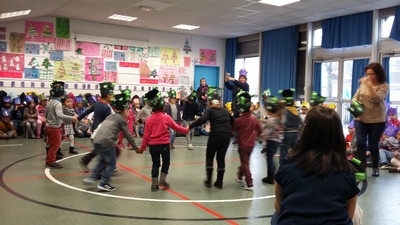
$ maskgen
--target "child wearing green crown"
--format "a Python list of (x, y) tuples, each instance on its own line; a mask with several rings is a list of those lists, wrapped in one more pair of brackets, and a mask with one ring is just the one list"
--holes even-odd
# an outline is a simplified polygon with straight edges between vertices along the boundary
[[(186, 99), (183, 105), (183, 113), (182, 117), (183, 121), (183, 125), (184, 127), (188, 126), (194, 122), (195, 118), (195, 116), (201, 116), (201, 111), (196, 101), (197, 97), (197, 94), (194, 90)], [(186, 135), (187, 144), (188, 146), (188, 150), (193, 150), (192, 140), (194, 131), (193, 130), (195, 129), (191, 129), (189, 133), (189, 134)]]
[[(170, 90), (172, 91), (168, 92), (169, 102), (165, 107), (166, 114), (170, 116), (177, 124), (182, 124), (181, 113), (182, 110), (180, 105), (176, 103), (177, 98), (177, 94), (175, 90)], [(170, 129), (170, 144), (171, 149), (175, 149), (174, 143), (176, 136), (176, 132), (172, 129)]]

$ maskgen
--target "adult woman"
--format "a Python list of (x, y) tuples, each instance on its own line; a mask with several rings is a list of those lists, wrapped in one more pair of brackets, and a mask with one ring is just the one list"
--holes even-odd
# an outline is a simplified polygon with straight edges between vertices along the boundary
[(201, 78), (200, 83), (200, 85), (197, 90), (198, 103), (200, 111), (203, 112), (206, 110), (208, 102), (207, 96), (208, 86), (205, 78)]
[(320, 106), (318, 106), (309, 111), (305, 119), (305, 127), (297, 144), (289, 155), (288, 159), (283, 160), (275, 177), (275, 206), (276, 212), (271, 220), (271, 224), (337, 224), (348, 225), (353, 224), (351, 219), (354, 215), (359, 189), (357, 185), (353, 168), (347, 159), (346, 154), (346, 142), (344, 136), (340, 118), (336, 112), (332, 109)]
[(368, 65), (365, 69), (365, 76), (359, 80), (360, 86), (351, 101), (357, 101), (363, 104), (364, 108), (364, 112), (355, 118), (355, 122), (357, 145), (357, 157), (361, 162), (361, 166), (365, 171), (366, 161), (366, 156), (367, 142), (368, 144), (368, 148), (371, 153), (373, 171), (372, 176), (379, 176), (379, 171), (378, 167), (379, 161), (379, 141), (385, 127), (386, 120), (386, 107), (384, 102), (387, 96), (389, 87), (386, 81), (386, 75), (384, 69), (379, 63), (373, 62)]

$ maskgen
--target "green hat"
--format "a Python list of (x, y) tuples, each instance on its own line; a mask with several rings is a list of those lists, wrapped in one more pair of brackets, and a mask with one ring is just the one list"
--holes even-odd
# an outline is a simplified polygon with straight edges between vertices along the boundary
[(189, 101), (194, 102), (197, 100), (197, 92), (195, 91), (193, 91), (187, 98)]
[(159, 92), (157, 88), (153, 88), (152, 90), (146, 93), (144, 97), (144, 101), (146, 101), (148, 105), (154, 109), (160, 109), (164, 107), (165, 105), (165, 103), (163, 97), (161, 96), (161, 92)]
[(269, 89), (267, 89), (263, 91), (262, 90), (261, 95), (263, 97), (267, 97), (271, 96), (271, 90)]
[(282, 95), (284, 102), (285, 100), (286, 106), (293, 106), (294, 104), (294, 96), (293, 98), (295, 90), (296, 89), (290, 88), (292, 89), (281, 90), (278, 92)]
[(100, 83), (100, 89), (101, 95), (108, 95), (108, 94), (112, 95), (114, 94), (114, 90), (115, 84), (111, 82), (102, 82), (104, 83)]
[(241, 89), (237, 95), (236, 94), (237, 102), (237, 103), (239, 107), (239, 111), (243, 113), (243, 112), (247, 112), (250, 111), (251, 105), (251, 98), (252, 96), (247, 92), (242, 90)]
[(121, 111), (129, 109), (130, 105), (130, 97), (123, 93), (116, 95), (114, 95), (113, 106), (114, 106), (116, 110), (121, 110)]
[(364, 111), (364, 107), (362, 103), (358, 101), (352, 101), (352, 102), (349, 108), (347, 108), (347, 109), (354, 118), (355, 118), (361, 115)]
[(123, 94), (129, 97), (130, 99), (131, 94), (131, 90), (127, 89), (123, 89), (125, 90), (121, 90), (121, 94)]
[(321, 104), (325, 101), (326, 97), (322, 96), (316, 92), (314, 90), (311, 94), (311, 98), (309, 104), (310, 102), (310, 106), (316, 106), (323, 105)]
[(172, 91), (167, 92), (169, 98), (171, 99), (172, 98), (176, 98), (177, 94), (175, 90), (170, 90)]
[(221, 101), (222, 97), (222, 89), (218, 87), (216, 87), (208, 86), (207, 95), (209, 101), (212, 102), (214, 100), (216, 100)]
[(51, 88), (50, 93), (51, 96), (56, 97), (61, 97), (65, 94), (65, 90), (64, 87), (65, 83), (62, 81), (58, 81), (54, 80), (53, 83), (50, 84)]
[(270, 96), (266, 101), (264, 105), (264, 106), (266, 110), (272, 113), (276, 113), (280, 107), (279, 99), (278, 98), (274, 96)]

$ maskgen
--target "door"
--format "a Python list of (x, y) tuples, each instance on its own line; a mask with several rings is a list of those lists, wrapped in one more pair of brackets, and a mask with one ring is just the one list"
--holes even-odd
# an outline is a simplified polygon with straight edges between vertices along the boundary
[(220, 67), (208, 66), (195, 65), (194, 76), (194, 90), (196, 91), (197, 89), (200, 85), (200, 80), (203, 78), (205, 78), (209, 86), (218, 87), (219, 87), (219, 73)]

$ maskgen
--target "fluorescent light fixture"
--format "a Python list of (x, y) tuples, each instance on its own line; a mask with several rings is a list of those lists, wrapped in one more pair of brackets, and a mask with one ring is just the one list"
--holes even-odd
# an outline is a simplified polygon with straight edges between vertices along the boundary
[(268, 4), (276, 6), (281, 6), (290, 4), (295, 2), (299, 2), (301, 0), (262, 0), (258, 2), (266, 4)]
[(142, 11), (147, 12), (154, 12), (155, 10), (155, 8), (146, 6), (141, 6), (138, 8)]
[(31, 10), (25, 10), (23, 11), (19, 11), (13, 12), (3, 13), (0, 15), (0, 19), (3, 19), (13, 17), (21, 16), (29, 14)]
[(117, 20), (128, 21), (128, 22), (138, 19), (135, 17), (126, 16), (122, 15), (115, 14), (113, 15), (108, 17), (109, 19), (113, 19)]
[(192, 30), (200, 28), (200, 26), (196, 26), (183, 24), (180, 24), (178, 25), (171, 27), (173, 28), (188, 30)]

